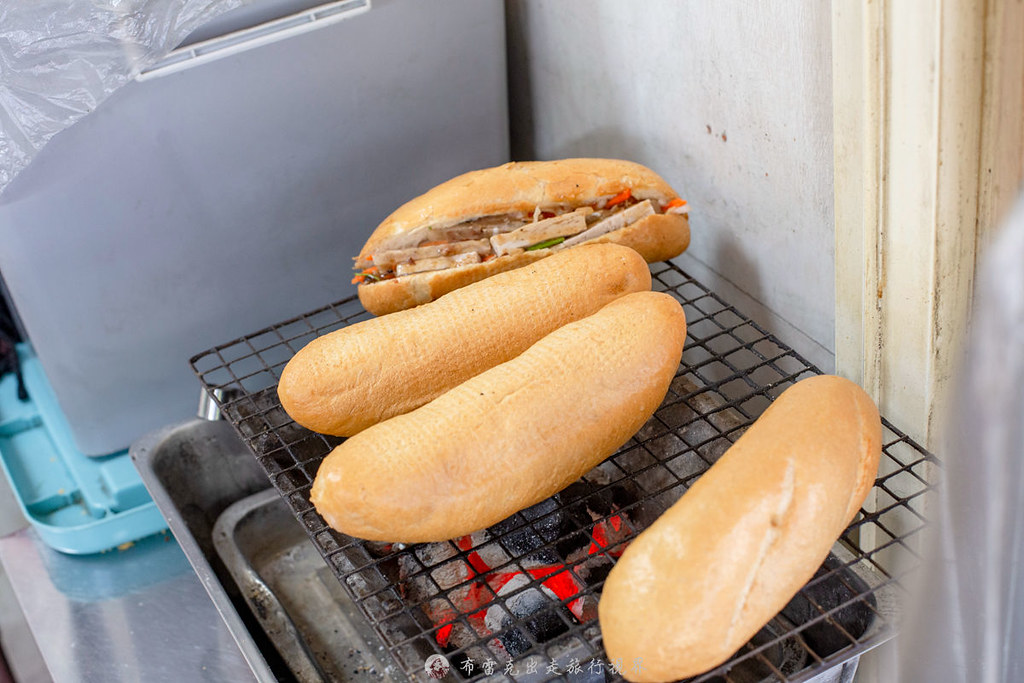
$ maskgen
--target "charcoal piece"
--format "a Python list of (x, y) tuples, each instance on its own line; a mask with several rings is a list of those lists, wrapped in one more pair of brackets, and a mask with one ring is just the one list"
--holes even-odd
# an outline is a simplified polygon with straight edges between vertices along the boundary
[(477, 547), (474, 551), (477, 555), (480, 561), (490, 569), (495, 570), (502, 568), (503, 572), (508, 569), (504, 566), (510, 561), (509, 555), (506, 551), (499, 543), (493, 542), (489, 542), (481, 546)]
[[(501, 537), (501, 542), (513, 557), (522, 557), (540, 550), (544, 546), (558, 538), (564, 516), (559, 509), (561, 503), (555, 496), (525, 510), (519, 515), (515, 515), (491, 527), (490, 531), (493, 537)], [(530, 525), (514, 528), (521, 523), (523, 517), (535, 521)], [(556, 562), (552, 549), (545, 549), (544, 555), (552, 555), (547, 561)]]
[[(389, 550), (387, 554), (383, 555), (383, 559), (379, 560), (375, 565), (382, 575), (393, 585), (400, 586), (403, 576), (402, 571), (403, 569), (402, 564), (404, 560), (409, 565), (403, 568), (410, 574), (415, 573), (415, 560), (411, 558), (409, 552), (391, 553), (390, 550), (391, 546), (388, 546)], [(379, 557), (376, 553), (381, 549), (372, 548), (372, 544), (367, 543), (363, 546), (369, 553)]]
[(565, 523), (563, 508), (564, 504), (560, 497), (556, 495), (521, 512), (523, 518), (532, 521), (532, 526), (541, 537), (546, 544), (553, 541), (558, 537)]
[[(591, 541), (589, 536), (586, 531), (580, 529), (569, 534), (561, 538), (556, 545), (556, 549), (560, 557), (565, 558), (567, 563), (576, 562), (586, 555)], [(583, 525), (583, 529), (588, 528)]]
[(593, 586), (602, 583), (607, 577), (614, 565), (612, 561), (605, 555), (594, 555), (581, 563), (574, 568), (574, 573), (588, 585)]
[[(571, 618), (567, 610), (556, 603), (543, 591), (535, 587), (530, 587), (505, 599), (505, 607), (513, 616), (519, 619), (520, 626), (527, 629), (532, 637), (539, 642), (545, 642), (568, 630), (567, 622), (556, 614), (556, 610), (563, 611), (570, 620)], [(522, 585), (528, 585), (528, 578), (524, 576), (519, 580), (513, 580)]]
[(466, 648), (474, 644), (478, 640), (478, 636), (473, 629), (467, 626), (459, 620), (452, 624), (447, 637), (446, 648), (457, 649)]
[[(535, 586), (505, 598), (505, 606), (513, 616), (521, 618), (529, 616), (551, 605), (551, 599)], [(529, 584), (529, 578), (524, 575), (519, 575), (509, 583), (519, 584), (512, 588), (516, 589)]]
[(516, 619), (507, 612), (499, 607), (495, 606), (488, 610), (484, 623), (491, 632), (499, 634), (497, 639), (508, 655), (513, 658), (527, 651), (533, 645), (528, 637), (518, 628)]
[(527, 637), (517, 628), (509, 628), (509, 626), (505, 626), (508, 630), (502, 633), (499, 637), (501, 643), (511, 657), (515, 658), (530, 649), (531, 643)]
[[(798, 593), (783, 610), (782, 614), (793, 623), (802, 624), (817, 620), (802, 631), (803, 639), (812, 650), (821, 657), (826, 657), (852, 644), (851, 638), (858, 638), (868, 629), (875, 617), (876, 600), (868, 585), (840, 562), (834, 555), (830, 554), (811, 582)], [(832, 613), (830, 619), (823, 618), (821, 610)], [(837, 628), (836, 623), (842, 624), (844, 631)], [(841, 609), (835, 609), (844, 604)]]
[[(616, 500), (616, 498), (623, 495), (624, 489), (620, 486), (612, 486), (587, 495), (584, 501), (586, 510), (594, 516), (605, 516), (611, 513), (621, 502)], [(582, 484), (588, 488), (594, 488), (587, 484)]]
[(417, 559), (426, 567), (432, 567), (457, 555), (459, 551), (452, 543), (446, 541), (439, 543), (428, 543), (415, 546), (414, 553)]
[(522, 620), (523, 627), (527, 629), (538, 642), (547, 642), (568, 631), (569, 627), (563, 619), (555, 611), (567, 612), (563, 607), (544, 611)]
[(570, 503), (586, 496), (592, 492), (595, 487), (589, 483), (583, 480), (576, 480), (556, 495), (564, 503)]

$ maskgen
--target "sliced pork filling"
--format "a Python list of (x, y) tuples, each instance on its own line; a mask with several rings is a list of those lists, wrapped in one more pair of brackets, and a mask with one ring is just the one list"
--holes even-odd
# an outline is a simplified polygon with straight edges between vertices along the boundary
[(461, 267), (527, 251), (546, 249), (557, 250), (595, 239), (657, 213), (687, 213), (686, 201), (675, 199), (662, 206), (649, 199), (639, 201), (627, 191), (589, 206), (577, 207), (561, 207), (545, 210), (538, 208), (532, 215), (511, 213), (503, 215), (481, 217), (453, 226), (440, 229), (427, 229), (425, 238), (416, 246), (410, 248), (376, 251), (367, 258), (373, 263), (357, 274), (352, 283), (360, 284), (425, 272)]

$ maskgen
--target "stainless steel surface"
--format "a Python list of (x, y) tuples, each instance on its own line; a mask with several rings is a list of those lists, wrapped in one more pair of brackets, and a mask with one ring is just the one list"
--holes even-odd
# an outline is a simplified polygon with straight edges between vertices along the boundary
[(146, 538), (123, 550), (88, 556), (72, 556), (58, 553), (41, 542), (30, 528), (0, 539), (0, 557), (54, 681), (110, 683), (148, 681), (252, 681), (253, 674), (178, 545), (169, 535)]
[(214, 546), (239, 587), (250, 608), (300, 681), (393, 681), (405, 679), (387, 653), (382, 642), (369, 626), (276, 491), (269, 489), (236, 502), (221, 515), (214, 528)]
[(6, 573), (0, 568), (0, 645), (14, 681), (21, 683), (52, 683), (52, 679), (34, 636), (30, 628)]
[(199, 393), (199, 399), (197, 411), (197, 417), (204, 420), (213, 421), (219, 420), (223, 418), (219, 405), (226, 400), (230, 400), (237, 393), (229, 390), (216, 389), (209, 391), (204, 387), (201, 387)]
[(146, 486), (180, 544), (185, 556), (195, 572), (258, 680), (265, 682), (276, 681), (288, 675), (283, 666), (265, 656), (264, 650), (274, 651), (264, 637), (260, 643), (261, 629), (248, 614), (236, 588), (212, 548), (212, 530), (217, 517), (234, 501), (266, 488), (269, 483), (251, 455), (226, 422), (197, 419), (162, 429), (145, 436), (131, 447), (130, 454)]
[(200, 389), (199, 396), (199, 401), (197, 411), (197, 417), (201, 419), (212, 421), (220, 419), (221, 413), (216, 401), (211, 398), (210, 394), (205, 387)]

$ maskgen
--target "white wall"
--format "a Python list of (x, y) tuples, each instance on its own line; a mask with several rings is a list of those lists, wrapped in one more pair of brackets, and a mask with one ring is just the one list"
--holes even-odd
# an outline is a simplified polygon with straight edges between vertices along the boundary
[(664, 0), (630, 3), (613, 0), (507, 0), (509, 26), (510, 96), (513, 154), (518, 159), (575, 156), (614, 156), (642, 162), (659, 172), (691, 203), (692, 244), (680, 264), (828, 372), (834, 365), (833, 189), (830, 4), (813, 0), (717, 0), (713, 3)]

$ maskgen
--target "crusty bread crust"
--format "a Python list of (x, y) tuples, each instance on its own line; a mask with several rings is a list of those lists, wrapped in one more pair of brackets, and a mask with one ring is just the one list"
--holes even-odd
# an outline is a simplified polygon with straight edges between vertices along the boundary
[(740, 439), (660, 518), (632, 542), (607, 578), (598, 608), (604, 645), (610, 659), (642, 660), (642, 672), (624, 671), (630, 681), (672, 681), (700, 674), (724, 662), (789, 602), (795, 593), (812, 577), (859, 508), (875, 478), (881, 449), (881, 422), (872, 400), (855, 384), (839, 377), (819, 376), (800, 381), (782, 394)]
[[(484, 263), (468, 265), (444, 270), (421, 273), (360, 285), (357, 290), (360, 301), (367, 311), (379, 316), (410, 308), (434, 300), (447, 293), (496, 274), (521, 267), (558, 252), (548, 249), (543, 249), (500, 257)], [(634, 249), (649, 263), (666, 260), (680, 254), (688, 247), (690, 235), (688, 217), (684, 214), (654, 214), (626, 227), (580, 245), (604, 243), (620, 244)]]
[(451, 179), (402, 205), (382, 222), (368, 240), (359, 256), (358, 263), (365, 262), (366, 256), (382, 249), (400, 249), (414, 246), (424, 238), (426, 227), (444, 228), (472, 218), (518, 211), (532, 213), (536, 207), (589, 203), (629, 188), (637, 198), (666, 202), (679, 196), (661, 177), (645, 166), (624, 160), (575, 158), (550, 161), (509, 162), (501, 166), (469, 172)]
[(640, 253), (648, 263), (664, 261), (679, 255), (688, 247), (690, 236), (688, 216), (684, 214), (655, 214), (646, 217), (632, 224), (587, 243), (614, 243), (629, 247)]
[(442, 541), (483, 529), (561, 490), (614, 452), (638, 430), (660, 404), (679, 365), (685, 334), (685, 319), (680, 303), (665, 293), (643, 292), (623, 296), (594, 314), (553, 331), (517, 357), (464, 382), (419, 409), (375, 425), (338, 446), (322, 463), (311, 490), (311, 500), (327, 523), (343, 533), (368, 540), (414, 542)]
[(490, 261), (437, 271), (424, 272), (357, 286), (357, 292), (361, 303), (366, 310), (375, 315), (380, 316), (414, 307), (435, 300), (448, 293), (501, 272), (510, 271), (535, 262), (549, 255), (551, 250), (536, 250), (494, 259)]
[(484, 370), (517, 356), (540, 338), (567, 323), (588, 316), (615, 299), (632, 292), (650, 290), (652, 280), (646, 263), (636, 252), (620, 245), (583, 245), (510, 272), (503, 273), (458, 290), (426, 306), (361, 322), (315, 339), (297, 353), (285, 367), (277, 389), (284, 410), (299, 424), (321, 433), (348, 436), (389, 417), (412, 410)]

